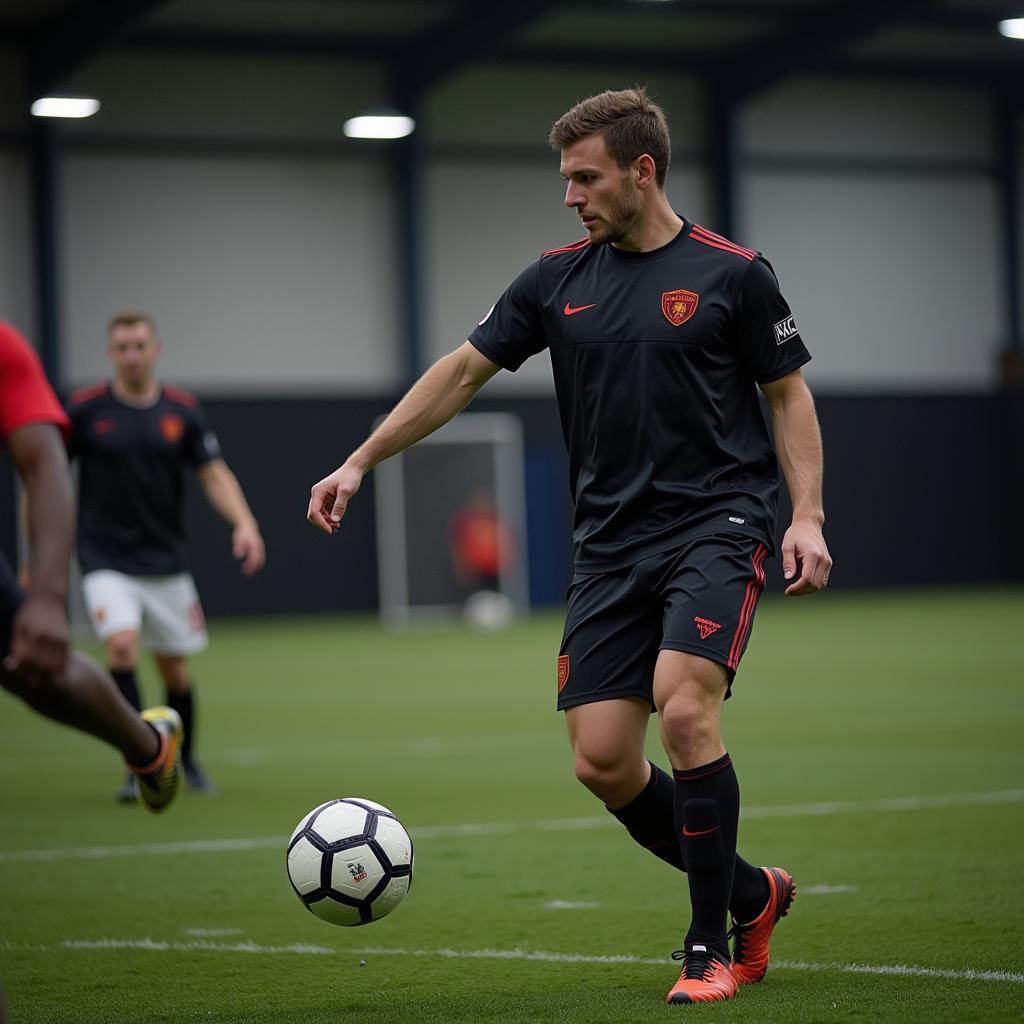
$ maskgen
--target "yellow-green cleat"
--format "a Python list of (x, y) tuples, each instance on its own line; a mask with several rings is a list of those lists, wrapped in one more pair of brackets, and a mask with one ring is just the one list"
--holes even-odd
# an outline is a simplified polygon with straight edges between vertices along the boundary
[(171, 804), (180, 789), (181, 779), (180, 753), (184, 735), (181, 719), (177, 712), (167, 706), (156, 706), (142, 712), (142, 718), (157, 731), (161, 742), (159, 753), (151, 764), (138, 768), (129, 766), (137, 779), (139, 800), (153, 813), (161, 813)]

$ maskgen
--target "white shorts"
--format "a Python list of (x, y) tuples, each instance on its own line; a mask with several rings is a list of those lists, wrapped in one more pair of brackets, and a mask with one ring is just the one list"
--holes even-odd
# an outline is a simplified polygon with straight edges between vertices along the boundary
[(181, 655), (197, 653), (207, 647), (208, 639), (202, 609), (192, 576), (186, 572), (169, 576), (137, 577), (110, 570), (97, 570), (83, 575), (83, 588), (86, 606), (95, 632), (103, 640), (122, 631), (142, 632), (144, 645), (156, 654)]

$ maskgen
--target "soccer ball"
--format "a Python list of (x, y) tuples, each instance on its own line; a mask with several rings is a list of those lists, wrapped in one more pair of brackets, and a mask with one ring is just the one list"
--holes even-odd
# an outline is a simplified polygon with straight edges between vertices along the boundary
[(321, 804), (303, 817), (293, 832), (287, 849), (287, 870), (292, 887), (302, 902), (314, 915), (332, 924), (351, 926), (366, 924), (386, 916), (401, 902), (411, 886), (413, 867), (413, 845), (408, 832), (388, 808), (365, 798), (346, 797)]

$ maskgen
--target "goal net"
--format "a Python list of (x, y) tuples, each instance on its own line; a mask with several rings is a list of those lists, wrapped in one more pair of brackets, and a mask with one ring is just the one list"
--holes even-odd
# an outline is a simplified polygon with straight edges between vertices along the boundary
[(376, 517), (380, 607), (383, 620), (392, 626), (462, 615), (473, 625), (495, 629), (528, 609), (522, 425), (516, 416), (505, 413), (463, 413), (411, 448), (379, 465), (375, 471)]

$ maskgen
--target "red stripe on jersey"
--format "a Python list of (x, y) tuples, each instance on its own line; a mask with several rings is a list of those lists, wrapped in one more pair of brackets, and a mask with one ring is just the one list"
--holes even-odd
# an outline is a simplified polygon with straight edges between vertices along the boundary
[(763, 588), (765, 579), (763, 564), (768, 552), (764, 544), (759, 544), (752, 559), (754, 576), (748, 583), (738, 625), (727, 661), (727, 666), (735, 671), (738, 667), (740, 657), (752, 620), (758, 597)]
[(561, 252), (575, 251), (584, 247), (590, 243), (589, 236), (571, 243), (543, 252), (542, 257)]
[(198, 399), (190, 393), (179, 388), (169, 385), (163, 385), (162, 389), (164, 397), (179, 404), (191, 407), (198, 405)]
[(106, 393), (109, 385), (105, 382), (99, 384), (78, 389), (71, 394), (69, 398), (69, 405), (77, 405)]
[(749, 261), (753, 261), (757, 254), (752, 251), (723, 240), (719, 241), (717, 238), (707, 237), (694, 230), (690, 232), (690, 237), (701, 243), (739, 256)]
[(702, 226), (694, 224), (692, 230), (710, 240), (730, 246), (753, 258), (757, 255), (757, 251), (743, 246)]

